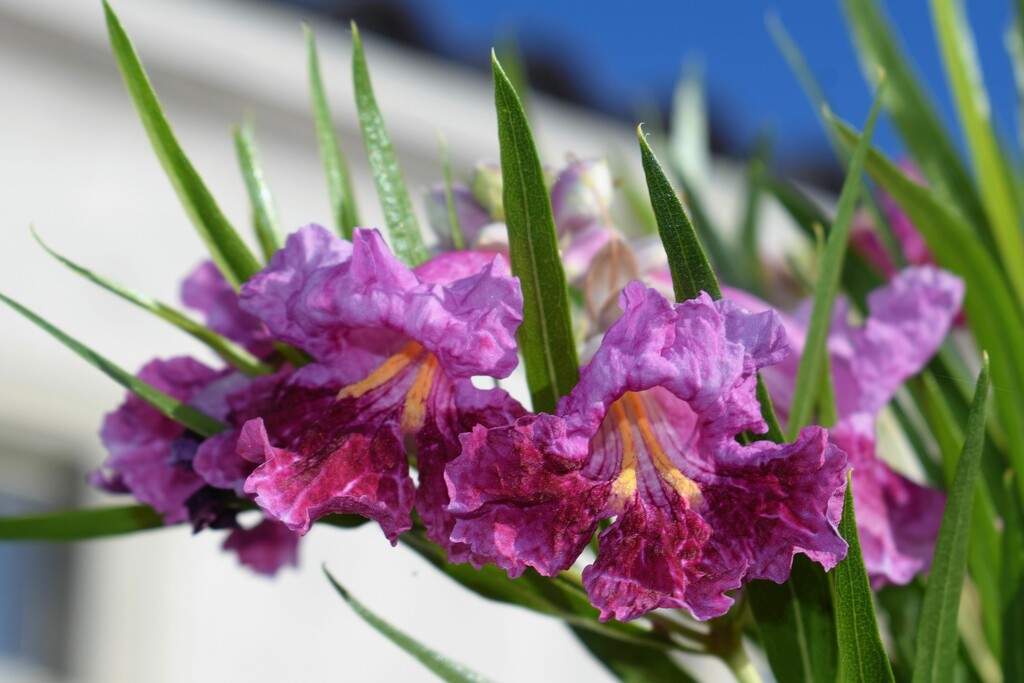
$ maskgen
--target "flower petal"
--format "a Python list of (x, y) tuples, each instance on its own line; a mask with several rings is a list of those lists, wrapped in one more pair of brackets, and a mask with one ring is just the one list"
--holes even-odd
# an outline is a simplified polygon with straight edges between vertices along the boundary
[(296, 566), (299, 536), (290, 530), (282, 523), (269, 519), (265, 519), (254, 527), (247, 529), (239, 527), (231, 531), (223, 545), (223, 550), (231, 550), (236, 552), (240, 563), (251, 568), (255, 572), (273, 577), (283, 566)]
[(548, 577), (570, 567), (596, 531), (600, 512), (609, 494), (609, 484), (595, 486), (580, 474), (583, 460), (556, 450), (567, 438), (564, 421), (556, 417), (541, 414), (522, 418), (512, 426), (488, 430), (479, 426), (461, 437), (463, 454), (448, 465), (445, 475), (451, 502), (447, 510), (457, 516), (451, 540), (469, 544), (475, 555), (489, 558), (513, 577), (519, 576), (529, 565)]

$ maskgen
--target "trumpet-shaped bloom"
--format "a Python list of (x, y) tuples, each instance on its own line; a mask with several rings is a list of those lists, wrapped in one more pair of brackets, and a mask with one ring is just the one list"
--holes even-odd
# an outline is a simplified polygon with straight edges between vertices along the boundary
[[(964, 288), (960, 279), (930, 265), (903, 270), (890, 284), (869, 294), (868, 313), (863, 325), (851, 325), (847, 301), (838, 300), (828, 341), (839, 421), (830, 431), (830, 440), (847, 452), (854, 471), (854, 496), (865, 565), (876, 588), (887, 583), (906, 584), (917, 574), (929, 568), (946, 498), (941, 491), (920, 485), (899, 474), (876, 456), (875, 418), (905, 380), (921, 370), (945, 338), (960, 308)], [(799, 363), (798, 354), (763, 373), (781, 421), (786, 421)], [(782, 318), (795, 349), (802, 352), (806, 330), (805, 315)], [(742, 293), (730, 293), (754, 311), (768, 306)]]
[(583, 571), (584, 584), (602, 619), (629, 620), (658, 607), (684, 607), (700, 620), (722, 615), (733, 602), (725, 593), (756, 577), (784, 582), (798, 551), (831, 568), (845, 555), (846, 544), (837, 532), (847, 459), (820, 428), (805, 428), (796, 443), (740, 445), (734, 438), (744, 430), (765, 431), (755, 393), (757, 370), (780, 360), (789, 350), (785, 335), (775, 313), (749, 314), (726, 301), (712, 302), (707, 295), (674, 306), (655, 291), (633, 281), (622, 293), (623, 316), (611, 326), (575, 389), (562, 400), (555, 415), (530, 415), (502, 428), (477, 427), (461, 437), (463, 452), (446, 467), (451, 513), (457, 518), (452, 537), (517, 577), (528, 565), (549, 576), (570, 567), (589, 543), (602, 519), (615, 520), (600, 535), (596, 561)]
[[(333, 373), (340, 388), (331, 404), (314, 417), (296, 420), (292, 434), (273, 434), (263, 416), (249, 420), (242, 429), (237, 452), (259, 464), (245, 481), (244, 489), (272, 516), (302, 535), (317, 518), (329, 513), (355, 513), (376, 520), (392, 543), (411, 525), (410, 512), (415, 504), (432, 538), (448, 546), (450, 557), (463, 559), (467, 549), (448, 542), (452, 520), (443, 510), (448, 501), (442, 468), (458, 451), (458, 435), (476, 424), (505, 425), (521, 415), (523, 409), (503, 391), (474, 389), (470, 378), (475, 375), (507, 376), (516, 366), (515, 330), (521, 321), (522, 299), (517, 280), (509, 275), (503, 256), (470, 252), (447, 253), (413, 270), (397, 261), (376, 231), (356, 230), (352, 243), (342, 241), (316, 225), (293, 234), (268, 267), (242, 287), (243, 308), (261, 318), (275, 336), (310, 353), (319, 363), (302, 371)], [(407, 445), (415, 449), (419, 487), (410, 477)]]

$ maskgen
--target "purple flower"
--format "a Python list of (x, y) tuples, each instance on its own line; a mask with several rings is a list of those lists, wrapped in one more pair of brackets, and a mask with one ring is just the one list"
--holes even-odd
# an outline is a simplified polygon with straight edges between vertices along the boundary
[[(135, 395), (129, 393), (121, 407), (106, 416), (100, 436), (110, 455), (101, 468), (90, 474), (89, 480), (94, 486), (112, 492), (131, 493), (141, 502), (151, 506), (170, 524), (182, 522), (189, 518), (185, 501), (204, 485), (203, 479), (192, 470), (190, 457), (194, 452), (197, 437)], [(218, 373), (191, 358), (179, 357), (167, 361), (153, 360), (139, 371), (139, 378), (180, 401), (191, 402), (218, 377)]]
[[(828, 342), (839, 421), (830, 431), (830, 440), (848, 453), (854, 479), (854, 496), (865, 565), (876, 588), (888, 583), (904, 584), (929, 568), (945, 502), (943, 492), (916, 484), (893, 470), (875, 454), (875, 418), (905, 380), (919, 372), (940, 346), (961, 306), (964, 286), (959, 279), (935, 267), (927, 266), (905, 269), (886, 286), (871, 293), (868, 298), (868, 316), (861, 326), (851, 325), (847, 301), (837, 301)], [(781, 421), (787, 420), (799, 362), (799, 353), (762, 373)], [(782, 317), (795, 351), (802, 352), (806, 331), (807, 310), (793, 317)], [(729, 296), (740, 299), (752, 310), (765, 309), (767, 305), (743, 293), (729, 292)]]
[[(410, 511), (416, 507), (432, 538), (448, 547), (450, 557), (465, 560), (466, 548), (449, 543), (452, 520), (443, 510), (448, 501), (443, 476), (444, 464), (458, 452), (458, 435), (476, 424), (504, 425), (523, 414), (522, 408), (502, 390), (479, 391), (470, 382), (474, 375), (508, 376), (517, 363), (514, 333), (521, 320), (522, 299), (517, 280), (509, 275), (503, 256), (464, 252), (445, 254), (411, 271), (396, 260), (376, 231), (357, 229), (352, 243), (342, 242), (317, 225), (292, 234), (268, 267), (242, 287), (243, 309), (261, 318), (275, 336), (310, 353), (319, 363), (302, 371), (328, 373), (341, 388), (334, 400), (314, 416), (302, 416), (292, 424), (292, 435), (273, 434), (265, 418), (250, 419), (242, 429), (237, 452), (260, 464), (246, 479), (244, 487), (268, 513), (302, 535), (314, 520), (328, 513), (355, 513), (376, 520), (393, 544), (401, 532), (411, 527)], [(406, 446), (414, 447), (418, 472), (418, 488), (410, 475)]]
[(236, 527), (228, 536), (223, 545), (223, 550), (231, 550), (236, 552), (240, 563), (251, 568), (255, 572), (273, 577), (282, 566), (297, 566), (298, 536), (281, 523), (271, 519), (265, 519), (252, 528)]
[(211, 329), (243, 346), (256, 356), (266, 357), (274, 350), (265, 328), (258, 320), (240, 309), (238, 296), (212, 261), (205, 261), (195, 268), (183, 283), (181, 293), (182, 301), (187, 307), (204, 314), (206, 325)]
[(844, 488), (845, 454), (829, 444), (824, 429), (805, 428), (795, 444), (756, 443), (744, 447), (734, 440), (741, 431), (766, 429), (754, 394), (757, 369), (779, 361), (789, 348), (776, 314), (749, 314), (726, 301), (712, 302), (707, 295), (674, 306), (655, 291), (633, 281), (622, 293), (623, 316), (612, 325), (574, 390), (561, 401), (555, 415), (530, 415), (505, 428), (477, 427), (461, 437), (463, 452), (446, 467), (451, 512), (456, 518), (453, 540), (468, 543), (474, 552), (517, 576), (529, 565), (548, 576), (570, 567), (589, 543), (602, 519), (615, 519), (600, 535), (596, 561), (584, 570), (583, 582), (602, 619), (629, 620), (658, 607), (686, 608), (699, 620), (724, 614), (733, 601), (724, 594), (751, 579), (786, 580), (794, 554), (801, 551), (830, 569), (845, 555), (846, 545), (837, 530)]

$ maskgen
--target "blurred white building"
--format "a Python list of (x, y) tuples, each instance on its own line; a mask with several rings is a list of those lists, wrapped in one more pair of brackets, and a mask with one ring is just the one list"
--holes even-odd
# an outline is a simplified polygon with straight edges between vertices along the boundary
[[(7, 681), (355, 681), (430, 680), (430, 673), (361, 621), (332, 591), (320, 571), (323, 563), (368, 606), (403, 630), (488, 677), (504, 681), (611, 680), (559, 623), (516, 608), (491, 603), (457, 586), (403, 547), (391, 548), (373, 524), (356, 531), (315, 528), (301, 544), (301, 567), (269, 581), (252, 575), (219, 549), (223, 534), (209, 531), (193, 537), (182, 527), (69, 546), (0, 545), (0, 679)], [(32, 224), (54, 249), (99, 273), (165, 301), (176, 302), (178, 282), (204, 253), (146, 138), (109, 52), (100, 0), (0, 0), (0, 290), (132, 371), (154, 355), (210, 355), (191, 338), (77, 277), (48, 257), (29, 235)], [(248, 225), (248, 205), (235, 160), (229, 128), (249, 113), (256, 121), (265, 167), (286, 226), (331, 221), (308, 103), (301, 17), (242, 1), (132, 0), (114, 4), (139, 51), (181, 142), (234, 225)], [(5, 306), (0, 316), (0, 513), (126, 502), (87, 491), (82, 476), (105, 458), (97, 434), (102, 414), (122, 400), (118, 386)], [(479, 159), (498, 158), (491, 84), (483, 72), (468, 72), (366, 37), (374, 86), (411, 189), (416, 197), (440, 177), (436, 133), (446, 135), (457, 176)], [(624, 158), (636, 158), (634, 128), (540, 99), (535, 103), (536, 129), (548, 161), (619, 151)], [(357, 183), (364, 220), (377, 226), (380, 216), (357, 128), (350, 82), (348, 32), (314, 23), (337, 126)], [(715, 182), (715, 211), (734, 224), (738, 179), (727, 174)]]

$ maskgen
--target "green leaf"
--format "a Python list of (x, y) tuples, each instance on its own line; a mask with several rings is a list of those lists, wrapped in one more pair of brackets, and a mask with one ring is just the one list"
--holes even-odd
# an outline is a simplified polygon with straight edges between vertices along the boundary
[(352, 240), (353, 230), (359, 223), (356, 199), (348, 167), (337, 138), (322, 80), (317, 49), (313, 32), (305, 23), (303, 27), (307, 43), (309, 84), (319, 149), (326, 177), (330, 202), (336, 227), (342, 237), (348, 240)]
[(377, 188), (385, 220), (395, 254), (408, 265), (415, 266), (424, 262), (429, 258), (399, 164), (375, 98), (358, 28), (353, 21), (352, 26), (353, 62), (352, 66), (355, 95), (359, 118), (370, 166)]
[[(1024, 472), (1024, 422), (1019, 418), (1024, 412), (1024, 359), (1019, 352), (1024, 346), (1024, 318), (1000, 276), (1000, 268), (966, 224), (964, 219), (930, 190), (913, 182), (880, 153), (873, 149), (867, 159), (867, 169), (872, 176), (900, 206), (923, 236), (940, 266), (957, 274), (965, 280), (966, 291), (964, 308), (979, 346), (989, 351), (992, 361), (992, 371), (1005, 389), (995, 407), (1006, 438), (1008, 455), (1015, 471)], [(846, 124), (834, 119), (832, 124), (846, 145), (853, 144), (860, 136)], [(1024, 480), (1017, 478), (1018, 496), (1024, 501)]]
[(558, 245), (551, 205), (540, 162), (526, 115), (516, 93), (496, 57), (492, 58), (503, 186), (503, 196), (512, 272), (520, 279), (524, 300), (524, 320), (518, 331), (519, 348), (523, 358), (534, 411), (553, 412), (560, 397), (568, 393), (578, 382), (579, 374), (565, 276)]
[(838, 657), (835, 614), (829, 578), (821, 566), (799, 553), (794, 559), (789, 581), (781, 585), (761, 580), (753, 581), (747, 585), (745, 592), (753, 609), (758, 631), (776, 679), (788, 683), (813, 683), (836, 680)]
[(596, 657), (623, 683), (697, 683), (695, 679), (667, 654), (644, 648), (639, 648), (590, 630), (574, 628), (574, 634), (590, 651)]
[(104, 278), (64, 257), (46, 245), (33, 228), (33, 235), (37, 241), (50, 255), (70, 269), (124, 299), (154, 314), (204, 343), (231, 365), (250, 375), (269, 374), (274, 370), (240, 345), (200, 324), (175, 309), (149, 297), (138, 293)]
[(247, 120), (240, 127), (233, 130), (236, 153), (253, 211), (253, 219), (257, 238), (266, 260), (270, 259), (275, 252), (284, 245), (284, 235), (273, 198), (265, 177), (260, 161), (254, 126), (251, 121)]
[(592, 606), (586, 593), (578, 581), (572, 581), (564, 573), (552, 578), (543, 577), (531, 568), (517, 579), (510, 579), (504, 571), (493, 565), (486, 565), (478, 570), (467, 564), (450, 564), (443, 549), (427, 539), (422, 529), (415, 529), (402, 535), (400, 541), (416, 552), (444, 574), (464, 587), (485, 598), (525, 608), (535, 612), (557, 618), (573, 626), (593, 631), (643, 648), (667, 649), (671, 644), (667, 637), (641, 628), (635, 624), (612, 621), (601, 623), (597, 621), (598, 611)]
[(812, 313), (809, 324), (803, 353), (801, 357), (790, 410), (787, 437), (794, 439), (802, 427), (809, 425), (822, 381), (821, 376), (825, 366), (826, 344), (832, 321), (832, 314), (845, 258), (854, 211), (861, 188), (861, 176), (870, 146), (870, 138), (877, 120), (882, 99), (881, 88), (869, 114), (865, 132), (854, 151), (839, 199), (836, 218), (833, 222), (819, 266)]
[(906, 146), (931, 184), (939, 190), (945, 198), (956, 203), (970, 225), (977, 226), (983, 238), (990, 241), (985, 214), (973, 183), (925, 92), (919, 87), (922, 80), (916, 76), (906, 60), (876, 0), (843, 0), (843, 7), (859, 53), (866, 78), (873, 82), (878, 79), (880, 66), (889, 85), (885, 94), (885, 105)]
[(931, 0), (932, 15), (940, 45), (948, 82), (951, 87), (960, 121), (972, 159), (983, 206), (1011, 286), (1020, 301), (1024, 303), (1024, 239), (1012, 184), (1010, 169), (994, 132), (990, 104), (981, 73), (975, 46), (961, 0)]
[(850, 546), (846, 558), (834, 568), (837, 632), (844, 683), (874, 683), (894, 680), (890, 663), (879, 634), (869, 579), (864, 565), (856, 522), (853, 495), (853, 477), (857, 474), (855, 469), (849, 473), (842, 518), (839, 528), (840, 533)]
[(0, 518), (0, 541), (54, 541), (61, 542), (85, 540), (129, 533), (162, 527), (164, 522), (161, 516), (150, 507), (142, 505), (73, 510), (18, 517)]
[(177, 141), (131, 42), (109, 4), (104, 0), (104, 7), (110, 42), (124, 81), (155, 151), (175, 189), (184, 208), (215, 262), (226, 278), (236, 289), (261, 268), (258, 261), (225, 217)]
[[(1024, 583), (1022, 573), (1022, 564), (1024, 564), (1024, 527), (1019, 511), (1014, 511), (1006, 517), (1002, 541), (1002, 606), (1000, 610), (1002, 637), (1002, 656), (1003, 679), (1007, 682), (1024, 680), (1024, 648), (1019, 646), (1024, 640)], [(1019, 472), (1013, 476), (1020, 476)]]
[(169, 418), (203, 436), (211, 436), (225, 430), (228, 426), (156, 389), (70, 337), (12, 299), (0, 294), (0, 300), (8, 305), (50, 334), (67, 347), (122, 386), (138, 396)]
[(985, 416), (989, 385), (989, 369), (987, 355), (983, 354), (982, 365), (968, 419), (965, 441), (948, 498), (933, 557), (932, 565), (923, 601), (916, 642), (914, 682), (951, 681), (956, 658), (958, 640), (957, 621), (961, 592), (965, 578), (973, 501), (985, 435)]
[(740, 284), (750, 292), (763, 295), (765, 285), (758, 229), (761, 225), (759, 220), (761, 197), (765, 190), (765, 178), (771, 155), (771, 140), (766, 136), (761, 136), (756, 143), (754, 154), (747, 165), (747, 188), (742, 219), (739, 232), (743, 277)]
[(331, 574), (324, 566), (323, 570), (334, 589), (348, 604), (358, 616), (400, 648), (412, 656), (440, 678), (451, 683), (482, 683), (488, 679), (449, 659), (397, 629), (379, 617), (352, 596)]
[(637, 133), (649, 193), (672, 276), (676, 300), (680, 302), (697, 297), (704, 290), (714, 299), (721, 299), (721, 291), (717, 279), (711, 268), (699, 239), (676, 193), (644, 136), (642, 128), (638, 126)]

